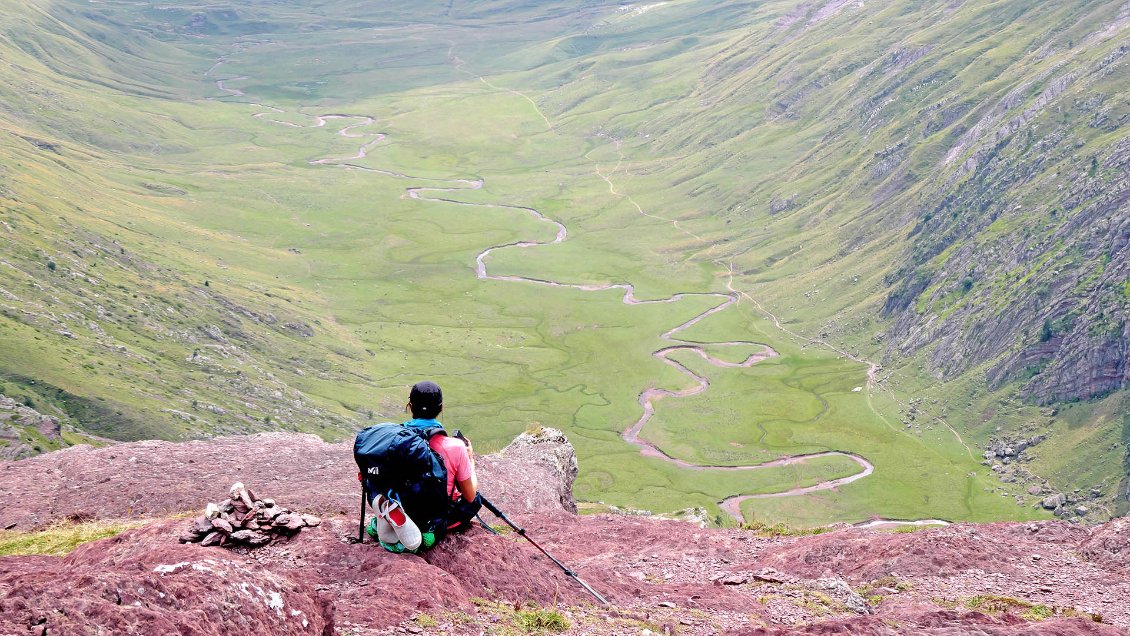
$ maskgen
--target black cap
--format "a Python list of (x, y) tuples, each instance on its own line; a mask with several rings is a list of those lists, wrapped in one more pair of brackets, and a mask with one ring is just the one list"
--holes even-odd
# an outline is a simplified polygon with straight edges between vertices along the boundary
[(439, 413), (442, 406), (442, 391), (438, 385), (430, 381), (423, 381), (414, 385), (410, 392), (409, 400), (412, 406), (414, 416), (426, 418), (433, 418)]

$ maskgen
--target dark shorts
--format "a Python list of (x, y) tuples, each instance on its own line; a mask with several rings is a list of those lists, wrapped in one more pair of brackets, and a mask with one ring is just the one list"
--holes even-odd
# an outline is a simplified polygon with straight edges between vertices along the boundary
[(462, 498), (452, 503), (448, 518), (449, 525), (446, 532), (458, 532), (466, 530), (473, 525), (472, 521), (482, 507), (481, 497), (477, 496), (474, 500), (469, 502)]

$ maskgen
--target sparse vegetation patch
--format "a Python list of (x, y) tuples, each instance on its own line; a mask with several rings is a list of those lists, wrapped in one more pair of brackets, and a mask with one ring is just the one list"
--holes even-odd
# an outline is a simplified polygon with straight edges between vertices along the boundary
[(64, 556), (72, 551), (81, 544), (118, 535), (126, 530), (144, 525), (143, 521), (90, 520), (92, 521), (60, 521), (40, 530), (27, 532), (19, 531), (0, 531), (0, 556), (35, 555)]

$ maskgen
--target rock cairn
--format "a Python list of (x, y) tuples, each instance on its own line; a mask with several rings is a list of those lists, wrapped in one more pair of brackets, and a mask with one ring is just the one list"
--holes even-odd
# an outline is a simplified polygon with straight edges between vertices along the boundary
[(317, 527), (322, 521), (313, 515), (301, 514), (279, 506), (270, 498), (261, 499), (240, 481), (231, 486), (228, 498), (218, 504), (208, 503), (203, 514), (193, 520), (188, 530), (181, 538), (182, 543), (199, 543), (204, 546), (250, 547), (254, 548), (269, 544), (277, 539), (291, 537), (305, 527)]

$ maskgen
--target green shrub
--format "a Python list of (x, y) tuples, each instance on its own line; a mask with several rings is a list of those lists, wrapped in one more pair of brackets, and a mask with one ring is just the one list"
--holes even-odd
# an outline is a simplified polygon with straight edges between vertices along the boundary
[(1041, 621), (1053, 617), (1055, 614), (1055, 610), (1047, 605), (1037, 604), (1022, 612), (1021, 612), (1020, 616), (1028, 620), (1035, 621)]
[(990, 614), (996, 615), (1019, 609), (1018, 616), (1030, 621), (1041, 621), (1055, 617), (1077, 617), (1088, 618), (1095, 622), (1103, 622), (1102, 616), (1098, 614), (1082, 612), (1073, 608), (1069, 608), (1037, 604), (1015, 598), (991, 595), (978, 595), (965, 600), (966, 607)]
[(564, 615), (555, 609), (539, 608), (533, 608), (519, 611), (515, 615), (517, 625), (527, 633), (532, 633), (546, 631), (556, 633), (564, 632), (569, 629), (571, 625)]

